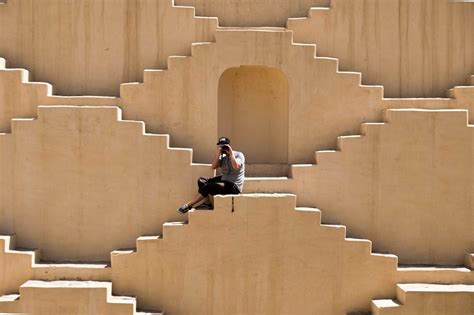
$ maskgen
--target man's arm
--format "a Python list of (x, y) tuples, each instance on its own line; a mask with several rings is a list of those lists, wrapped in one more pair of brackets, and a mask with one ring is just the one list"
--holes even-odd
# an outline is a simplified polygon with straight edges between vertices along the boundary
[(212, 167), (214, 170), (218, 168), (220, 165), (220, 158), (219, 160), (221, 153), (221, 149), (218, 145), (216, 151), (215, 156), (212, 162)]
[(231, 165), (234, 170), (238, 170), (240, 169), (242, 165), (241, 161), (235, 158), (234, 153), (230, 145), (229, 144), (228, 156), (229, 154), (229, 159), (231, 163)]

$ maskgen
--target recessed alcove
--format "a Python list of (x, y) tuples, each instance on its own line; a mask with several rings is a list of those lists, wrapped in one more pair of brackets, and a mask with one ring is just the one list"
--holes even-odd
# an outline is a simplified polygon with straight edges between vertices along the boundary
[(289, 106), (289, 95), (288, 80), (285, 74), (280, 70), (263, 66), (242, 66), (227, 69), (222, 75), (219, 81), (218, 96), (218, 134), (229, 137), (232, 141), (232, 146), (238, 150), (244, 152), (246, 157), (247, 175), (254, 176), (286, 176), (288, 164)]

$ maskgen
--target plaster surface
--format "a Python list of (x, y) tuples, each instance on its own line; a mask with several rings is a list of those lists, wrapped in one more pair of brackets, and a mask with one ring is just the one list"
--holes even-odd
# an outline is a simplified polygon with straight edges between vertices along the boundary
[(272, 68), (252, 66), (230, 68), (223, 73), (219, 81), (218, 114), (218, 135), (227, 135), (232, 141), (232, 145), (245, 153), (246, 164), (288, 164), (289, 112), (289, 93), (288, 80), (284, 73)]
[[(11, 0), (0, 8), (0, 55), (10, 60), (12, 66), (30, 69), (33, 80), (53, 83), (61, 95), (80, 95), (89, 94), (118, 96), (120, 83), (142, 81), (143, 69), (156, 69), (166, 67), (166, 59), (173, 55), (190, 55), (190, 43), (213, 41), (219, 18), (222, 26), (285, 26), (288, 18), (297, 18), (289, 21), (288, 27), (295, 32), (295, 42), (318, 44), (319, 55), (340, 58), (342, 70), (362, 71), (364, 84), (384, 85), (388, 97), (425, 97), (446, 96), (446, 90), (456, 85), (464, 85), (473, 71), (474, 38), (466, 31), (474, 27), (474, 10), (470, 3), (429, 0), (387, 0), (382, 3), (378, 0), (332, 1), (329, 9), (329, 0), (267, 1), (178, 0), (173, 7), (173, 1), (133, 0), (62, 1), (58, 0), (38, 0), (31, 2)], [(195, 17), (195, 7), (175, 7), (179, 5), (195, 5), (197, 14), (213, 18)], [(21, 28), (14, 27), (17, 22), (22, 24)], [(301, 18), (308, 15), (309, 19)]]
[(120, 108), (114, 107), (54, 107), (39, 107), (38, 120), (14, 120), (11, 134), (0, 135), (1, 184), (2, 188), (0, 215), (0, 228), (4, 233), (17, 234), (17, 245), (28, 248), (41, 248), (44, 259), (66, 261), (107, 261), (111, 250), (122, 248), (133, 247), (136, 238), (143, 234), (160, 232), (163, 223), (179, 217), (175, 210), (176, 206), (195, 193), (196, 177), (213, 175), (210, 165), (192, 165), (192, 150), (170, 148), (167, 135), (144, 134), (143, 122), (122, 121)]
[[(292, 32), (278, 29), (265, 30), (249, 29), (228, 29), (216, 31), (216, 43), (192, 45), (192, 57), (171, 57), (168, 62), (168, 71), (147, 71), (143, 84), (124, 84), (121, 88), (121, 103), (126, 119), (143, 119), (151, 132), (168, 133), (173, 135), (171, 144), (182, 147), (193, 147), (196, 161), (208, 163), (212, 158), (219, 129), (218, 120), (219, 83), (223, 74), (230, 69), (242, 66), (264, 66), (284, 74), (288, 83), (288, 163), (306, 163), (312, 160), (315, 150), (333, 146), (337, 136), (358, 130), (359, 124), (368, 121), (380, 120), (382, 112), (381, 104), (383, 87), (360, 87), (360, 73), (337, 73), (337, 60), (329, 58), (315, 58), (315, 46), (292, 44)], [(254, 106), (254, 116), (265, 116), (264, 106)], [(247, 145), (251, 145), (252, 139), (246, 137)], [(206, 128), (201, 125), (205, 120)]]
[[(311, 5), (329, 5), (328, 0), (315, 1), (128, 0), (27, 1), (11, 0), (0, 6), (0, 55), (9, 60), (0, 59), (0, 235), (17, 234), (0, 238), (0, 295), (18, 293), (0, 297), (0, 310), (80, 314), (87, 312), (118, 314), (124, 306), (108, 301), (114, 280), (114, 294), (134, 295), (142, 308), (164, 309), (173, 314), (341, 314), (370, 311), (371, 300), (383, 299), (393, 306), (395, 297), (404, 303), (393, 314), (425, 315), (473, 312), (472, 293), (451, 299), (451, 294), (436, 286), (429, 292), (396, 293), (396, 285), (474, 284), (472, 256), (474, 252), (473, 217), (474, 87), (473, 64), (472, 5), (431, 0), (332, 0), (331, 7), (310, 9), (308, 18), (289, 19), (287, 29), (282, 27), (288, 17), (302, 16)], [(247, 154), (253, 174), (283, 177), (247, 179), (246, 191), (296, 194), (256, 195), (216, 198), (215, 211), (194, 211), (184, 218), (175, 212), (176, 207), (195, 193), (195, 178), (214, 174), (208, 164), (214, 151), (216, 137), (222, 133), (232, 136), (236, 148)], [(216, 13), (222, 25), (248, 26), (218, 28), (218, 18), (195, 17)], [(396, 99), (386, 97), (442, 96), (450, 98)], [(91, 280), (110, 282), (104, 286), (89, 285)], [(79, 280), (60, 284), (48, 281), (61, 279)], [(64, 96), (77, 94), (112, 95), (116, 96)], [(397, 262), (430, 266), (397, 266)], [(126, 314), (136, 312), (128, 304)]]
[(288, 28), (294, 30), (295, 42), (317, 44), (319, 55), (338, 58), (342, 70), (360, 71), (363, 75), (363, 83), (371, 85), (383, 85), (386, 97), (445, 97), (447, 90), (456, 85), (466, 85), (468, 77), (474, 73), (474, 37), (470, 30), (474, 29), (474, 6), (470, 2), (434, 0), (351, 0), (331, 0), (331, 10), (315, 8), (310, 12), (308, 19), (289, 20)]
[(172, 0), (82, 0), (78, 1), (46, 0), (25, 1), (21, 0), (9, 0), (6, 5), (0, 6), (0, 56), (8, 59), (10, 66), (30, 69), (32, 80), (53, 83), (57, 93), (63, 95), (89, 95), (118, 96), (120, 83), (142, 81), (143, 69), (155, 69), (165, 67), (168, 55), (189, 55), (191, 43), (197, 41), (212, 41), (217, 24), (217, 18), (194, 18), (194, 8), (175, 8)]
[[(215, 198), (215, 211), (196, 211), (189, 214), (189, 224), (171, 224), (165, 225), (162, 239), (138, 241), (135, 253), (112, 256), (113, 282), (117, 294), (136, 295), (146, 308), (155, 308), (159, 305), (164, 309), (179, 314), (276, 314), (344, 314), (353, 310), (370, 308), (369, 302), (372, 296), (394, 294), (397, 258), (392, 255), (372, 255), (370, 241), (345, 239), (345, 227), (321, 225), (319, 210), (305, 208), (295, 209), (295, 196), (281, 195), (256, 195)], [(151, 276), (155, 281), (147, 281)]]
[[(242, 66), (255, 66), (268, 68), (275, 73), (283, 74), (288, 82), (288, 135), (282, 130), (276, 147), (288, 146), (288, 163), (312, 163), (315, 150), (334, 149), (338, 136), (358, 133), (360, 123), (382, 121), (382, 110), (389, 108), (469, 108), (472, 122), (474, 87), (458, 87), (451, 91), (452, 99), (383, 99), (383, 88), (375, 86), (360, 86), (360, 73), (338, 71), (338, 61), (330, 58), (314, 58), (315, 46), (292, 44), (292, 32), (276, 29), (236, 29), (219, 30), (217, 43), (192, 45), (193, 57), (169, 57), (169, 71), (145, 70), (145, 82), (141, 84), (122, 84), (121, 89), (121, 98), (89, 98), (51, 96), (51, 85), (25, 82), (26, 71), (0, 70), (0, 83), (5, 86), (5, 92), (0, 93), (0, 104), (5, 114), (0, 121), (0, 128), (8, 132), (10, 119), (16, 117), (36, 117), (36, 105), (120, 105), (123, 109), (125, 119), (145, 121), (149, 132), (171, 134), (172, 146), (193, 148), (196, 162), (207, 163), (211, 161), (215, 140), (221, 128), (231, 121), (219, 121), (219, 108), (231, 107), (225, 103), (233, 98), (234, 89), (225, 88), (227, 84), (219, 85), (223, 74), (230, 69)], [(268, 116), (264, 106), (254, 106), (254, 117)], [(255, 144), (249, 137), (242, 145), (256, 152)], [(264, 94), (253, 93), (255, 100), (261, 101), (271, 93)], [(237, 95), (251, 97), (247, 90), (243, 95), (240, 91)], [(277, 99), (282, 100), (285, 96), (281, 94)], [(278, 152), (282, 158), (285, 152)], [(280, 76), (279, 82), (286, 81)]]
[(472, 252), (474, 244), (473, 215), (473, 153), (474, 137), (472, 125), (467, 125), (467, 112), (462, 110), (417, 110), (402, 109), (386, 111), (386, 123), (362, 124), (362, 136), (342, 137), (338, 139), (338, 151), (326, 151), (316, 152), (316, 165), (292, 166), (292, 178), (273, 181), (258, 180), (246, 182), (245, 188), (246, 192), (290, 192), (298, 195), (298, 205), (318, 207), (323, 210), (323, 221), (347, 224), (349, 233), (353, 236), (373, 240), (375, 251), (388, 252), (398, 255), (402, 263), (421, 264), (463, 264), (466, 253)]

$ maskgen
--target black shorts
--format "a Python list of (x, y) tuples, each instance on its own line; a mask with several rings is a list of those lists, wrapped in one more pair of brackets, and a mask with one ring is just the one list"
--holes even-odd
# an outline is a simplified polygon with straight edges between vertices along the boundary
[(240, 191), (236, 184), (228, 181), (222, 180), (222, 176), (215, 177), (209, 178), (200, 177), (198, 180), (199, 193), (206, 198), (208, 195), (221, 195), (236, 194), (240, 194)]

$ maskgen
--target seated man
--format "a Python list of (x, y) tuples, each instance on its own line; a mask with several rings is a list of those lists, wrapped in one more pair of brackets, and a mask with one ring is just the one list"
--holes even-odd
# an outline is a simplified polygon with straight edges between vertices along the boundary
[(199, 178), (198, 181), (199, 193), (191, 200), (179, 208), (178, 211), (183, 214), (187, 213), (192, 207), (211, 195), (215, 195), (238, 194), (242, 192), (245, 173), (245, 158), (242, 152), (234, 151), (230, 145), (230, 140), (225, 137), (220, 137), (217, 144), (216, 154), (212, 164), (213, 169), (221, 168), (222, 176), (219, 176), (211, 178)]

